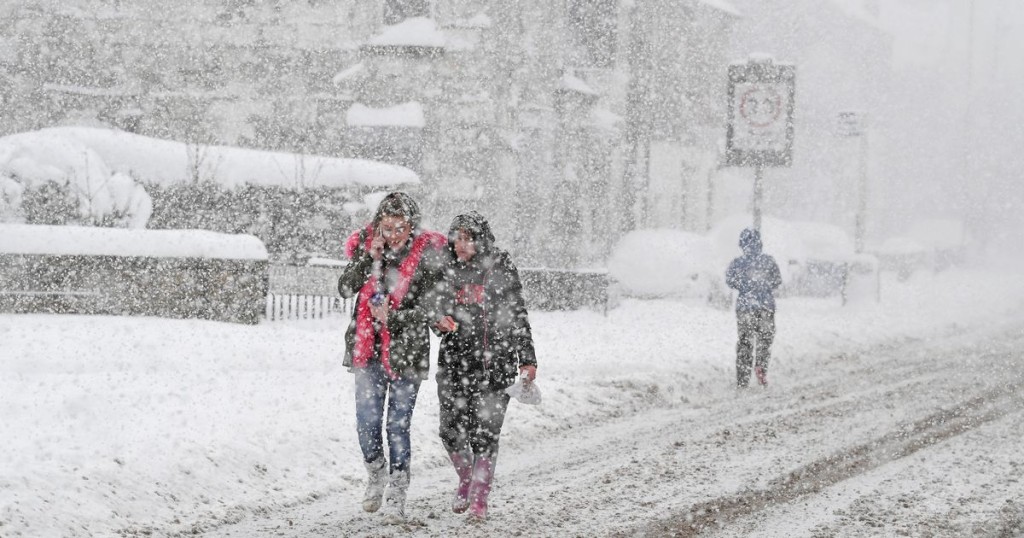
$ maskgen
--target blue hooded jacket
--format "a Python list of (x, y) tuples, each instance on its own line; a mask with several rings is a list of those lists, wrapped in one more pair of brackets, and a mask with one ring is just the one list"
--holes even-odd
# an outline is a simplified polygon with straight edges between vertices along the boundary
[(774, 259), (769, 255), (762, 253), (762, 244), (760, 234), (757, 230), (746, 229), (741, 233), (739, 244), (744, 254), (731, 262), (726, 273), (726, 282), (729, 287), (738, 290), (739, 294), (736, 304), (737, 312), (749, 311), (763, 309), (775, 311), (774, 291), (782, 282), (779, 269)]

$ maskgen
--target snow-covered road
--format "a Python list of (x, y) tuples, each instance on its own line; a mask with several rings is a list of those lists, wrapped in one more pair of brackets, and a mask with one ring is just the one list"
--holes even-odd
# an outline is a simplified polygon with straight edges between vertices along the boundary
[(837, 299), (782, 298), (769, 390), (734, 390), (734, 314), (689, 300), (624, 301), (605, 315), (591, 311), (531, 313), (540, 363), (538, 383), (545, 395), (541, 406), (512, 405), (507, 417), (488, 523), (474, 526), (446, 509), (455, 480), (437, 436), (437, 400), (433, 380), (423, 384), (413, 423), (413, 473), (407, 526), (383, 526), (379, 515), (359, 510), (364, 478), (352, 410), (352, 376), (339, 365), (345, 318), (241, 325), (194, 320), (94, 316), (0, 315), (0, 537), (157, 536), (257, 537), (266, 536), (668, 536), (702, 532), (727, 536), (955, 536), (970, 535), (1015, 536), (1024, 513), (1020, 443), (1024, 324), (1024, 284), (1017, 274), (962, 271), (883, 280), (882, 301), (840, 305)]
[(720, 535), (725, 536), (912, 536), (1013, 535), (1024, 531), (1024, 462), (1019, 460), (1020, 427), (1024, 422), (1024, 351), (1024, 325), (1011, 325), (931, 340), (879, 345), (860, 353), (817, 356), (796, 368), (782, 368), (770, 390), (712, 390), (688, 401), (651, 396), (650, 405), (582, 427), (555, 431), (504, 446), (490, 521), (477, 526), (445, 510), (454, 473), (443, 466), (419, 473), (408, 508), (414, 519), (408, 526), (383, 527), (378, 516), (360, 513), (356, 490), (216, 529), (208, 536), (642, 536)]

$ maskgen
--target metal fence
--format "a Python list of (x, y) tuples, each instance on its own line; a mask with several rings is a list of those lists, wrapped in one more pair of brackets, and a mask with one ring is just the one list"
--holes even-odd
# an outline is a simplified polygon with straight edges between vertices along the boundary
[(289, 294), (269, 293), (266, 299), (266, 307), (265, 316), (268, 321), (314, 319), (322, 319), (337, 316), (349, 316), (352, 301), (343, 299), (339, 296)]
[(350, 314), (351, 301), (342, 299), (337, 292), (337, 280), (343, 270), (339, 267), (281, 265), (270, 265), (269, 272), (270, 277), (269, 290), (266, 299), (265, 316), (268, 321), (287, 320), (320, 319), (336, 316), (346, 316)]

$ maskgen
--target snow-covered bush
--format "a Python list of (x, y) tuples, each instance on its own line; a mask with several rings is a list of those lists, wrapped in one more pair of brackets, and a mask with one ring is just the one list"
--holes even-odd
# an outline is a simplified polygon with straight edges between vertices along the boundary
[(81, 224), (140, 228), (145, 227), (152, 209), (152, 202), (145, 190), (130, 176), (125, 173), (112, 170), (96, 152), (77, 140), (41, 131), (8, 136), (0, 138), (0, 189), (4, 195), (0, 206), (0, 221), (46, 224)]

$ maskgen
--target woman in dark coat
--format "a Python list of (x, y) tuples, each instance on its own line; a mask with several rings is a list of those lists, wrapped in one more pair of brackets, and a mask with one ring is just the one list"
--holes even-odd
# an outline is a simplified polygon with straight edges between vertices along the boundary
[[(440, 301), (444, 296), (439, 285), (443, 277), (447, 240), (443, 234), (423, 230), (419, 227), (420, 213), (417, 204), (406, 194), (395, 191), (382, 200), (370, 225), (353, 233), (345, 245), (350, 261), (339, 280), (339, 293), (346, 298), (356, 297), (352, 319), (345, 336), (346, 346), (344, 364), (354, 372), (358, 437), (369, 479), (363, 502), (364, 511), (374, 512), (379, 509), (387, 485), (385, 512), (389, 519), (404, 520), (404, 504), (410, 477), (410, 424), (420, 384), (429, 373), (429, 328), (438, 323), (443, 312)], [(382, 434), (385, 400), (387, 404), (387, 435), (390, 466), (385, 455)]]
[(521, 375), (530, 384), (536, 376), (536, 360), (532, 336), (517, 269), (507, 253), (497, 248), (488, 223), (479, 213), (471, 212), (455, 218), (449, 230), (448, 243), (452, 257), (445, 275), (451, 295), (452, 312), (437, 325), (443, 334), (438, 361), (437, 383), (440, 407), (440, 436), (459, 477), (459, 484), (452, 506), (453, 511), (460, 513), (469, 509), (473, 517), (485, 518), (498, 449), (499, 438), (509, 398), (505, 391)]

